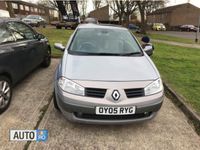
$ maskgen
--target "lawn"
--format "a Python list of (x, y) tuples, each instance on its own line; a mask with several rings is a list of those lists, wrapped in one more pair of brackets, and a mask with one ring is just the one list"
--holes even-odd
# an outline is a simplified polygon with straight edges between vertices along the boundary
[(178, 93), (186, 98), (186, 103), (190, 104), (200, 115), (200, 51), (199, 49), (189, 48), (180, 47), (157, 43), (154, 43), (155, 47), (155, 52), (152, 58), (159, 70), (163, 79)]
[(68, 40), (69, 39), (71, 34), (72, 34), (74, 30), (58, 29), (50, 28), (52, 29), (48, 28), (39, 28), (35, 29), (38, 30), (36, 31), (46, 36), (48, 39), (50, 43), (52, 50), (52, 56), (55, 57), (60, 57), (62, 56), (62, 52), (61, 51), (54, 48), (54, 43), (63, 43), (61, 44), (66, 45)]
[[(190, 104), (200, 115), (200, 51), (199, 49), (179, 47), (178, 46), (174, 46), (158, 43), (154, 43), (155, 48), (155, 52), (152, 58), (159, 70), (163, 79), (178, 93), (186, 98), (186, 103)], [(39, 28), (41, 29), (37, 29), (37, 31), (43, 34), (49, 39), (52, 49), (52, 54), (54, 57), (58, 57), (62, 55), (62, 52), (54, 48), (53, 45), (55, 42), (59, 42), (65, 45), (66, 45), (67, 42), (70, 36), (73, 32), (73, 30), (57, 29), (45, 29)], [(170, 41), (173, 41), (175, 37), (168, 37)], [(155, 36), (159, 37), (160, 36), (154, 35), (153, 34), (154, 38)]]
[(184, 43), (193, 44), (196, 42), (192, 39), (188, 39), (186, 38), (176, 37), (167, 35), (157, 34), (149, 34), (150, 38), (159, 40), (170, 41)]
[[(166, 35), (151, 33), (152, 34), (148, 33), (147, 36), (148, 36), (152, 39), (158, 40), (169, 41), (177, 42), (181, 43), (194, 44), (195, 44), (195, 41), (193, 39), (189, 39), (185, 38), (177, 37)], [(139, 34), (135, 34), (139, 39), (144, 35)]]

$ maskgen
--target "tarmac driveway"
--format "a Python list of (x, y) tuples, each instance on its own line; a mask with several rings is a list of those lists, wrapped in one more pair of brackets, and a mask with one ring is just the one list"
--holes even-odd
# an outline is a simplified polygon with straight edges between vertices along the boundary
[[(187, 119), (181, 111), (177, 108), (174, 105), (170, 100), (166, 98), (160, 112), (159, 113), (156, 118), (148, 122), (127, 125), (113, 126), (86, 125), (70, 123), (58, 112), (54, 108), (51, 100), (52, 96), (52, 84), (55, 68), (59, 61), (60, 60), (53, 60), (51, 67), (44, 69), (39, 69), (35, 71), (15, 88), (12, 104), (8, 110), (0, 116), (0, 149), (21, 149), (25, 148), (37, 150), (44, 149), (48, 150), (51, 149), (98, 149), (149, 149), (170, 149), (168, 150), (177, 149), (195, 149), (200, 150), (200, 137), (195, 132), (187, 121)], [(31, 142), (29, 146), (26, 142), (9, 142), (9, 129), (35, 129), (33, 128), (42, 129), (47, 129), (49, 132), (49, 137), (47, 142)]]

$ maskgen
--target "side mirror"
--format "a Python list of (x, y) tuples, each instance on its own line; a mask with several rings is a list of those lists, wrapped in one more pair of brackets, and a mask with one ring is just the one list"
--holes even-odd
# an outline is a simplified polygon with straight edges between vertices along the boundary
[(64, 51), (65, 49), (65, 47), (60, 43), (55, 43), (54, 46), (54, 48), (59, 49), (59, 50)]
[(45, 36), (41, 34), (37, 34), (36, 37), (38, 40), (44, 39), (45, 37)]
[(154, 46), (153, 45), (149, 43), (150, 44), (146, 44), (142, 47), (145, 47), (143, 49), (147, 54), (147, 55), (151, 56), (152, 55), (154, 50)]

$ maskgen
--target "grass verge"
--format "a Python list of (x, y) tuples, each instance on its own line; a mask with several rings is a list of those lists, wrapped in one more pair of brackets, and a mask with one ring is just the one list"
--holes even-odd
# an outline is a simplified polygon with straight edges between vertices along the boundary
[(200, 115), (200, 83), (200, 75), (199, 77), (200, 71), (200, 51), (199, 49), (191, 48), (187, 48), (158, 43), (155, 43), (155, 52), (152, 58), (161, 74), (162, 78), (178, 93), (182, 96), (185, 97), (186, 103), (193, 107), (194, 108), (196, 112)]
[(68, 40), (69, 40), (70, 37), (73, 32), (73, 30), (60, 29), (50, 28), (39, 28), (35, 29), (38, 30), (36, 31), (46, 36), (48, 39), (50, 43), (52, 50), (52, 56), (55, 57), (61, 57), (63, 53), (62, 51), (61, 53), (61, 51), (54, 48), (54, 43), (63, 43), (61, 44), (66, 45)]
[[(147, 36), (148, 36), (152, 39), (158, 40), (169, 41), (181, 43), (192, 44), (196, 44), (194, 40), (192, 39), (183, 38), (179, 37), (172, 36), (159, 34), (153, 33), (149, 34), (151, 33), (147, 34)], [(139, 39), (144, 35), (141, 34), (136, 34), (134, 33)]]
[(194, 40), (185, 38), (171, 36), (167, 35), (157, 34), (151, 34), (153, 33), (149, 34), (150, 38), (159, 40), (170, 41), (182, 43), (194, 44), (196, 42)]

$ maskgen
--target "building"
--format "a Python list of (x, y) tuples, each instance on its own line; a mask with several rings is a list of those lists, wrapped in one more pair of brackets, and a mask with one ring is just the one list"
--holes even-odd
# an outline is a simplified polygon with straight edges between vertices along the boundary
[(49, 22), (54, 21), (59, 19), (59, 14), (57, 10), (56, 9), (35, 4), (22, 1), (0, 1), (0, 10), (5, 10), (9, 11), (11, 17), (15, 17), (22, 18), (26, 16), (31, 14), (38, 15), (42, 16), (45, 20), (46, 18), (47, 22)]
[[(111, 6), (107, 5), (106, 6), (99, 8), (98, 8), (95, 10), (91, 11), (88, 15), (88, 17), (95, 18), (97, 18), (100, 23), (118, 24), (119, 24), (119, 18), (116, 14), (110, 7)], [(138, 20), (136, 15), (134, 14), (133, 14), (129, 16), (129, 23), (131, 23), (138, 24)], [(122, 17), (122, 21), (121, 25), (125, 25), (126, 24), (125, 21), (125, 16)]]
[(108, 5), (103, 7), (102, 7), (92, 11), (89, 13), (88, 17), (94, 18), (98, 19), (99, 22), (108, 22), (110, 20), (109, 11), (109, 6)]
[(147, 21), (149, 24), (154, 23), (162, 23), (166, 25), (167, 27), (172, 29), (175, 28), (179, 27), (180, 25), (187, 24), (198, 26), (199, 19), (200, 15), (200, 8), (197, 7), (189, 3), (184, 3), (186, 4), (182, 4), (168, 7), (160, 9), (157, 10), (147, 15)]

